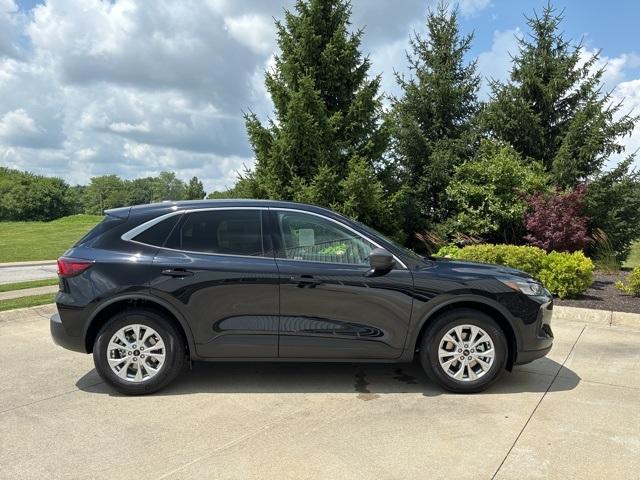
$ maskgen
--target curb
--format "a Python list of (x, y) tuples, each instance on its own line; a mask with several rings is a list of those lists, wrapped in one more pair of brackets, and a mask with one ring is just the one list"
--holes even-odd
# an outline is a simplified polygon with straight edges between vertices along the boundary
[(6, 291), (7, 292), (0, 292), (0, 301), (9, 300), (31, 296), (57, 292), (60, 286), (56, 285), (49, 285), (45, 286), (22, 289)]
[(7, 310), (0, 312), (0, 326), (4, 323), (9, 323), (9, 322), (22, 320), (29, 317), (32, 317), (34, 313), (42, 317), (47, 317), (53, 314), (57, 311), (55, 302), (31, 307), (26, 307), (17, 309)]
[(622, 312), (607, 310), (602, 310), (563, 306), (555, 306), (553, 310), (552, 320), (555, 319), (580, 322), (605, 326), (620, 326), (640, 328), (640, 314), (636, 313)]
[(0, 263), (0, 268), (12, 268), (19, 267), (42, 266), (56, 266), (56, 260), (44, 260), (42, 261), (34, 261), (18, 262), (14, 262)]

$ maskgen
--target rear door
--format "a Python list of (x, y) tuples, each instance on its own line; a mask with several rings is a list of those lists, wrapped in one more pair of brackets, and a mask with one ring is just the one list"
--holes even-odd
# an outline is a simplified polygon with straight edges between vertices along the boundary
[(186, 212), (173, 228), (166, 242), (158, 252), (154, 262), (156, 276), (151, 283), (151, 292), (169, 301), (181, 311), (191, 327), (195, 339), (197, 354), (203, 357), (228, 358), (277, 358), (278, 343), (279, 281), (270, 238), (263, 236), (263, 222), (268, 211), (257, 208), (218, 208)]
[(412, 305), (413, 280), (411, 272), (399, 262), (391, 272), (379, 277), (364, 276), (369, 269), (368, 254), (376, 245), (344, 224), (315, 213), (286, 209), (271, 209), (271, 224), (277, 249), (277, 263), (280, 274), (280, 327), (279, 356), (287, 358), (348, 359), (392, 359), (401, 356), (409, 325)]

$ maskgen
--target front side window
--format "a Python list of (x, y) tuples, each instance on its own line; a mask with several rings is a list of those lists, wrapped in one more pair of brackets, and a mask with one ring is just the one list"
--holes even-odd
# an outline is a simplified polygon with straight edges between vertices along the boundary
[(375, 246), (355, 233), (330, 220), (314, 215), (298, 212), (280, 211), (276, 214), (283, 245), (281, 256), (288, 259), (320, 262), (368, 265), (368, 255)]
[(180, 250), (217, 254), (252, 256), (264, 256), (261, 226), (261, 210), (214, 210), (188, 213), (180, 226), (174, 230), (166, 245), (169, 248)]

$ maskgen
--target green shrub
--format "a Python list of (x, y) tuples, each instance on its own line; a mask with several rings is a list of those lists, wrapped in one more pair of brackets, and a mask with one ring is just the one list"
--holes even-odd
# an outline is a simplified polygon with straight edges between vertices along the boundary
[(539, 275), (546, 253), (541, 248), (530, 246), (500, 245), (485, 244), (482, 244), (465, 247), (454, 256), (458, 259), (503, 265), (526, 272), (535, 277)]
[(448, 244), (443, 246), (437, 251), (435, 255), (436, 257), (451, 258), (455, 258), (460, 249), (457, 245), (453, 244)]
[(640, 267), (635, 267), (632, 271), (628, 277), (626, 285), (620, 281), (616, 282), (615, 286), (620, 290), (633, 296), (640, 297)]
[(592, 275), (594, 267), (593, 262), (580, 251), (571, 253), (561, 252), (552, 252), (548, 254), (544, 260), (542, 269), (540, 272), (539, 278), (550, 292), (562, 299), (573, 297), (585, 292), (592, 283)]
[(503, 265), (523, 271), (540, 280), (552, 294), (561, 298), (571, 297), (585, 292), (591, 284), (594, 267), (592, 261), (581, 252), (567, 253), (552, 252), (548, 254), (538, 247), (530, 246), (481, 244), (464, 247), (453, 254), (456, 259)]
[(484, 263), (501, 264), (505, 264), (502, 261), (502, 245), (484, 244), (480, 244), (478, 245), (473, 245), (465, 247), (458, 252), (455, 256), (457, 259)]
[(505, 245), (503, 256), (504, 264), (516, 269), (526, 272), (535, 277), (538, 278), (544, 264), (545, 259), (547, 255), (543, 249), (533, 246), (515, 246)]
[(447, 229), (452, 233), (460, 232), (465, 234), (503, 241), (518, 241), (524, 234), (522, 219), (528, 207), (523, 193), (529, 194), (545, 191), (550, 180), (541, 164), (533, 160), (524, 161), (514, 148), (505, 144), (485, 139), (477, 150), (475, 158), (456, 167), (453, 177), (446, 190), (448, 200), (458, 213), (447, 221)]

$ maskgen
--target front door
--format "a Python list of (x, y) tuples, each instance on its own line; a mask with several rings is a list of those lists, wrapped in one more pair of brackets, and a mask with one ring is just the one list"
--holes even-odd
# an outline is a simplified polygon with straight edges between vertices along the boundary
[(234, 358), (242, 357), (277, 358), (278, 338), (278, 275), (269, 236), (263, 240), (262, 209), (218, 209), (200, 210), (185, 214), (173, 230), (164, 247), (160, 249), (154, 261), (157, 274), (151, 285), (151, 292), (165, 298), (178, 308), (188, 320), (194, 336), (197, 352), (201, 357)]
[(321, 215), (295, 210), (271, 209), (271, 225), (277, 250), (276, 260), (280, 276), (280, 319), (279, 356), (287, 358), (348, 359), (392, 359), (401, 356), (411, 316), (413, 280), (411, 273), (400, 265), (386, 275), (378, 277), (368, 277), (364, 275), (369, 269), (368, 254), (376, 245), (340, 222)]

